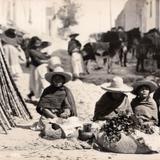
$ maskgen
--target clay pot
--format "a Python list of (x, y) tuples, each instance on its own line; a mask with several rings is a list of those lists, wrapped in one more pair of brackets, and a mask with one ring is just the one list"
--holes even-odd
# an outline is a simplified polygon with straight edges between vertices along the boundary
[(79, 130), (79, 137), (78, 138), (83, 141), (86, 141), (92, 139), (94, 135), (93, 134), (92, 132), (86, 132), (83, 130)]

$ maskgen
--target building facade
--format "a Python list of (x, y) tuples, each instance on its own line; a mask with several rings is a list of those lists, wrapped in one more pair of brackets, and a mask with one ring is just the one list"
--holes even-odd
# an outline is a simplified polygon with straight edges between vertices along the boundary
[(160, 28), (160, 0), (128, 0), (124, 8), (117, 18), (115, 22), (116, 26), (123, 26), (125, 30), (129, 30), (133, 28), (139, 27), (142, 32), (146, 32), (153, 28)]
[(0, 0), (0, 24), (4, 25), (5, 26), (9, 26), (19, 28), (24, 30), (25, 32), (38, 34), (51, 36), (52, 35), (53, 25), (53, 19), (55, 12), (55, 5), (54, 0), (4, 0)]

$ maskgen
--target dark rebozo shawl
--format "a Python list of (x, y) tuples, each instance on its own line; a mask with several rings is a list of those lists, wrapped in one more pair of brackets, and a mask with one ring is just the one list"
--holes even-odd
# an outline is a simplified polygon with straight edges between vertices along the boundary
[(71, 116), (77, 116), (77, 111), (75, 101), (72, 93), (69, 88), (68, 88), (65, 86), (64, 86), (67, 96), (68, 101), (71, 107)]
[[(68, 102), (69, 103), (71, 108), (70, 107), (71, 115), (72, 116), (77, 116), (77, 112), (74, 98), (72, 93), (69, 88), (68, 88), (65, 86), (64, 85), (62, 90), (65, 90), (66, 94), (66, 95)], [(50, 86), (46, 88), (42, 94), (42, 95), (38, 104), (36, 108), (37, 112), (40, 114), (42, 114), (42, 108), (45, 108), (41, 105), (45, 102), (42, 103), (40, 102), (43, 96), (46, 96), (44, 95), (48, 94), (53, 91), (53, 93), (55, 89), (53, 87), (53, 89), (51, 92), (52, 86)]]

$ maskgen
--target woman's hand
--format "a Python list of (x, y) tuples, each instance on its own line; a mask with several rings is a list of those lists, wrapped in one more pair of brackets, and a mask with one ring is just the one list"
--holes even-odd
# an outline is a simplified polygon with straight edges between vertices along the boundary
[(63, 118), (68, 118), (70, 115), (70, 110), (69, 109), (65, 109), (63, 113), (60, 114), (60, 117)]

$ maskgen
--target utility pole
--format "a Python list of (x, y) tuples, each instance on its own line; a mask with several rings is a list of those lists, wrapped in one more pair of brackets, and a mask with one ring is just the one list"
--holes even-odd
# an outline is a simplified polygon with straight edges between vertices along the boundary
[(12, 5), (13, 10), (12, 11), (13, 17), (12, 21), (13, 19), (13, 24), (15, 27), (16, 23), (16, 2), (17, 1), (13, 0)]
[(109, 7), (110, 15), (109, 13), (110, 17), (110, 30), (112, 27), (112, 0), (109, 0)]

